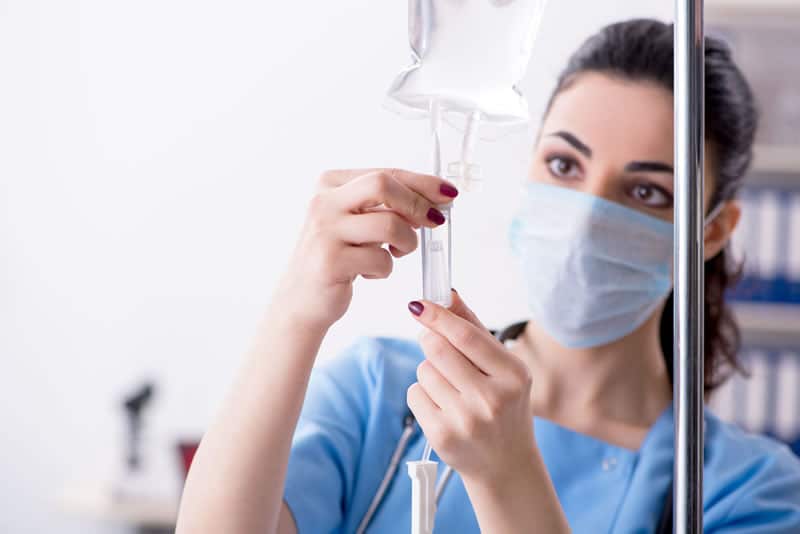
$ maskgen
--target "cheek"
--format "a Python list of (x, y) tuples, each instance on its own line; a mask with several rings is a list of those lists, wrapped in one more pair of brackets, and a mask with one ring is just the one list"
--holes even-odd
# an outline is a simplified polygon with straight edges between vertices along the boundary
[(711, 201), (716, 189), (716, 181), (717, 183), (716, 172), (715, 155), (712, 148), (707, 143), (706, 148), (706, 154), (704, 172), (704, 205), (707, 213), (711, 208)]
[(528, 180), (532, 182), (547, 183), (553, 182), (554, 180), (549, 171), (546, 163), (541, 155), (537, 153), (532, 161), (529, 168), (528, 175)]

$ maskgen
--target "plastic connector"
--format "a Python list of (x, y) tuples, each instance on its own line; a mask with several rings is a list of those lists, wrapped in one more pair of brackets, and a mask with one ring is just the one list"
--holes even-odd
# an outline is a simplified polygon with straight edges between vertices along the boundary
[(412, 505), (411, 534), (433, 534), (436, 509), (436, 502), (435, 489), (437, 477), (438, 463), (430, 461), (407, 461), (408, 472), (412, 482)]

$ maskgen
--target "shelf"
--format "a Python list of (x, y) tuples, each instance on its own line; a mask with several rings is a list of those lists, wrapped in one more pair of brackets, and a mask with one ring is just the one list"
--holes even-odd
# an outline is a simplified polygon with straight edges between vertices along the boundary
[[(786, 146), (777, 146), (757, 145), (755, 149), (753, 165), (753, 171), (757, 173), (765, 173), (794, 174), (800, 176), (800, 144), (796, 147)], [(800, 179), (797, 184), (800, 185)]]
[(775, 13), (785, 13), (787, 12), (800, 15), (800, 4), (795, 0), (707, 0), (705, 4), (707, 11), (712, 12), (717, 12), (740, 13), (744, 12)]
[(86, 484), (78, 486), (71, 487), (59, 495), (56, 502), (59, 508), (68, 514), (78, 516), (97, 521), (107, 521), (149, 528), (174, 528), (177, 519), (178, 503), (177, 497), (173, 499), (164, 497), (142, 497), (114, 498), (108, 486), (100, 484)]
[(732, 307), (746, 343), (765, 343), (771, 345), (800, 345), (800, 305), (760, 303), (733, 302)]
[(710, 0), (706, 2), (705, 18), (708, 24), (714, 25), (720, 23), (739, 23), (743, 21), (749, 26), (756, 26), (785, 27), (796, 28), (800, 17), (800, 2), (796, 0)]

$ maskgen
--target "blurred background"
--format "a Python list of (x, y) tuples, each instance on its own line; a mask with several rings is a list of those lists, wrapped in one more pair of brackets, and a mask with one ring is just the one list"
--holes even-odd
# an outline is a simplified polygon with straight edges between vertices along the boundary
[[(428, 170), (427, 125), (403, 119), (381, 108), (384, 94), (396, 73), (409, 62), (406, 1), (273, 2), (249, 0), (212, 1), (0, 0), (0, 407), (0, 531), (4, 533), (85, 533), (170, 532), (187, 460), (218, 405), (248, 345), (297, 234), (317, 176), (326, 168), (384, 166)], [(707, 0), (709, 29), (729, 40), (757, 90), (764, 116), (755, 169), (743, 197), (745, 218), (735, 244), (746, 263), (745, 278), (735, 292), (752, 378), (734, 380), (714, 399), (714, 409), (730, 420), (794, 443), (800, 435), (800, 62), (800, 4), (795, 0)], [(503, 326), (526, 315), (520, 279), (506, 246), (506, 229), (542, 108), (569, 53), (588, 35), (610, 21), (639, 16), (672, 19), (673, 3), (663, 0), (555, 0), (549, 5), (529, 73), (521, 87), (530, 99), (533, 123), (529, 131), (477, 147), (486, 180), (484, 191), (460, 197), (454, 216), (454, 284), (487, 325)], [(418, 254), (399, 262), (390, 281), (358, 281), (352, 308), (327, 336), (321, 357), (331, 357), (361, 335), (416, 336), (417, 328), (404, 307), (421, 292)], [(457, 134), (446, 131), (447, 148), (455, 150)]]

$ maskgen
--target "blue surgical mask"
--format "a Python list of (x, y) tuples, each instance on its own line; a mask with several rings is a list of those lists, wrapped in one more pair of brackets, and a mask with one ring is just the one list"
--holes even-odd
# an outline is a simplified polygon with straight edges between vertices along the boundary
[(602, 345), (622, 338), (640, 327), (666, 299), (672, 287), (673, 227), (670, 223), (595, 196), (563, 187), (532, 182), (527, 185), (521, 210), (513, 219), (510, 229), (510, 238), (512, 249), (521, 262), (527, 284), (529, 305), (533, 321), (562, 345), (573, 348), (584, 348)]

